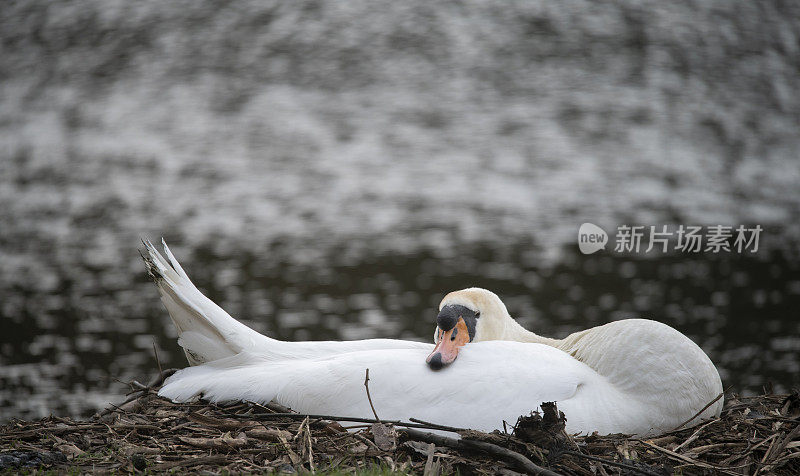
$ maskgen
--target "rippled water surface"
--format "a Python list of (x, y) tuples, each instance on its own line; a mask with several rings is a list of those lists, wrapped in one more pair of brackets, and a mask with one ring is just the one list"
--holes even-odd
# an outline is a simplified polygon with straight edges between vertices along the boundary
[[(446, 292), (475, 284), (498, 292), (519, 322), (541, 334), (555, 336), (625, 317), (648, 317), (669, 323), (706, 349), (732, 391), (757, 392), (770, 382), (780, 391), (800, 384), (800, 220), (800, 49), (800, 10), (778, 2), (718, 2), (703, 10), (690, 3), (463, 2), (238, 2), (210, 7), (193, 2), (26, 2), (0, 10), (0, 418), (90, 414), (108, 402), (124, 399), (126, 379), (146, 380), (156, 372), (153, 342), (165, 367), (186, 365), (170, 323), (136, 251), (141, 236), (166, 238), (196, 284), (228, 311), (260, 331), (281, 339), (356, 339), (376, 336), (431, 340), (437, 304)], [(575, 248), (577, 227), (587, 221), (613, 231), (619, 225), (763, 225), (759, 253), (620, 254), (608, 249), (586, 257)]]

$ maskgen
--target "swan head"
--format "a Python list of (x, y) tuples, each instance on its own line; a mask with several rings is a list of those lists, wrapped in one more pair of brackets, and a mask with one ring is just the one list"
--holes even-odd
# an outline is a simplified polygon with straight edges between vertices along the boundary
[(496, 294), (481, 288), (468, 288), (447, 294), (440, 303), (434, 339), (436, 346), (426, 361), (432, 369), (437, 370), (451, 363), (456, 359), (460, 347), (470, 342), (503, 339), (508, 321), (512, 321), (505, 306)]

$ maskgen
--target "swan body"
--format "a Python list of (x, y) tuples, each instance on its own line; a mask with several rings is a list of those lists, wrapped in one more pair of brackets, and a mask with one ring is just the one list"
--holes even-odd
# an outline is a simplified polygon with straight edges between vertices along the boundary
[[(588, 366), (614, 388), (626, 396), (646, 403), (652, 411), (664, 416), (679, 415), (683, 418), (676, 426), (691, 419), (685, 426), (693, 426), (703, 420), (720, 415), (724, 403), (722, 398), (718, 398), (723, 391), (722, 383), (717, 369), (702, 349), (689, 338), (668, 325), (648, 319), (628, 319), (613, 322), (571, 334), (563, 339), (554, 339), (540, 336), (524, 328), (511, 317), (501, 299), (490, 291), (479, 288), (470, 288), (450, 293), (441, 301), (439, 323), (447, 307), (460, 306), (478, 313), (480, 317), (475, 320), (473, 334), (482, 341), (500, 340), (542, 344), (558, 349)], [(713, 401), (701, 414), (697, 412)], [(531, 360), (531, 366), (539, 365)], [(436, 340), (440, 332), (437, 327)]]
[(652, 412), (648, 402), (629, 398), (586, 365), (558, 349), (542, 344), (492, 341), (471, 344), (468, 352), (463, 352), (457, 364), (435, 372), (426, 367), (424, 360), (430, 349), (392, 349), (359, 351), (318, 358), (273, 361), (248, 353), (181, 370), (169, 379), (158, 394), (179, 401), (186, 401), (201, 395), (212, 402), (248, 400), (264, 403), (273, 400), (302, 413), (329, 414), (367, 418), (373, 417), (364, 386), (365, 370), (369, 369), (369, 389), (377, 414), (384, 420), (407, 420), (412, 417), (450, 426), (488, 431), (503, 428), (503, 421), (512, 422), (538, 408), (541, 402), (557, 401), (559, 409), (567, 415), (566, 430), (571, 433), (621, 433), (649, 435), (673, 428), (681, 423), (679, 415), (666, 416)]
[[(433, 344), (387, 339), (338, 342), (285, 342), (265, 337), (234, 319), (196, 289), (164, 243), (166, 259), (147, 241), (143, 258), (178, 331), (180, 343), (193, 366), (177, 372), (165, 382), (158, 394), (176, 401), (186, 401), (200, 396), (213, 402), (247, 400), (265, 403), (272, 400), (301, 412), (372, 418), (372, 412), (363, 386), (366, 369), (370, 371), (370, 392), (378, 415), (385, 420), (415, 417), (445, 425), (491, 431), (537, 408), (541, 402), (555, 401), (567, 416), (566, 431), (573, 433), (623, 433), (647, 436), (670, 430), (689, 419), (722, 390), (717, 372), (703, 352), (686, 337), (665, 325), (645, 320), (621, 321), (571, 335), (562, 341), (539, 337), (523, 329), (508, 314), (502, 302), (491, 292), (474, 288), (447, 295), (441, 308), (456, 302), (481, 313), (470, 332), (471, 343), (459, 354), (458, 363), (433, 372), (425, 363), (425, 357), (434, 350)], [(702, 412), (693, 423), (718, 414), (721, 401)], [(697, 364), (701, 371), (717, 377), (697, 380)], [(664, 361), (671, 375), (664, 375)]]

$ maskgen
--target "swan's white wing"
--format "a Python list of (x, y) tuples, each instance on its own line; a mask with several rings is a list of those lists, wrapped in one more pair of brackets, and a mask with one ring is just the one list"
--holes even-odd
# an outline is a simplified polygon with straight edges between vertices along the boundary
[(431, 371), (424, 362), (428, 349), (395, 349), (352, 352), (327, 358), (271, 362), (252, 355), (243, 355), (180, 371), (168, 380), (159, 394), (175, 400), (185, 400), (201, 394), (210, 401), (247, 400), (266, 402), (272, 399), (303, 413), (318, 413), (370, 418), (372, 414), (363, 384), (366, 368), (370, 369), (370, 392), (378, 415), (384, 419), (406, 419), (414, 417), (446, 425), (486, 430), (502, 428), (503, 419), (513, 424), (517, 417), (538, 408), (542, 401), (567, 402), (574, 398), (579, 387), (589, 383), (593, 377), (587, 367), (557, 349), (543, 345), (493, 341), (468, 345), (456, 363), (440, 371)]
[(149, 273), (156, 283), (163, 302), (178, 331), (180, 344), (184, 349), (190, 363), (194, 365), (231, 356), (243, 351), (249, 351), (258, 347), (269, 346), (273, 340), (257, 332), (234, 319), (225, 311), (199, 291), (174, 257), (164, 242), (163, 247), (168, 258), (164, 258), (148, 240), (143, 240), (145, 247), (143, 255)]
[(341, 353), (369, 350), (412, 348), (433, 350), (431, 344), (389, 339), (373, 339), (356, 341), (284, 342), (269, 338), (237, 321), (215, 303), (209, 299), (195, 286), (169, 249), (162, 241), (166, 258), (148, 241), (144, 240), (145, 249), (143, 255), (149, 272), (155, 281), (163, 302), (179, 333), (179, 343), (183, 348), (190, 363), (196, 365), (231, 357), (243, 352), (247, 354), (258, 354), (264, 359), (271, 360), (320, 358)]

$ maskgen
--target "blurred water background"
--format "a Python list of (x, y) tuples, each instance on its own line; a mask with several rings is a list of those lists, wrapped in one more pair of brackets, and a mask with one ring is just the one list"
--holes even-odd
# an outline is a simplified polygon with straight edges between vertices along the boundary
[[(335, 2), (55, 1), (4, 2), (0, 22), (0, 418), (90, 414), (101, 406), (124, 399), (127, 379), (147, 380), (155, 374), (154, 341), (164, 366), (185, 366), (173, 329), (136, 251), (140, 237), (166, 238), (196, 284), (233, 315), (262, 332), (283, 339), (351, 339), (389, 337), (430, 340), (439, 299), (448, 291), (477, 284), (496, 291), (524, 326), (551, 337), (625, 317), (648, 317), (671, 324), (697, 341), (719, 366), (726, 388), (751, 394), (772, 383), (778, 392), (800, 384), (800, 224), (800, 4), (780, 1), (625, 1)], [(758, 253), (578, 253), (576, 230), (585, 221), (613, 230), (620, 225), (761, 225), (764, 229)]]

